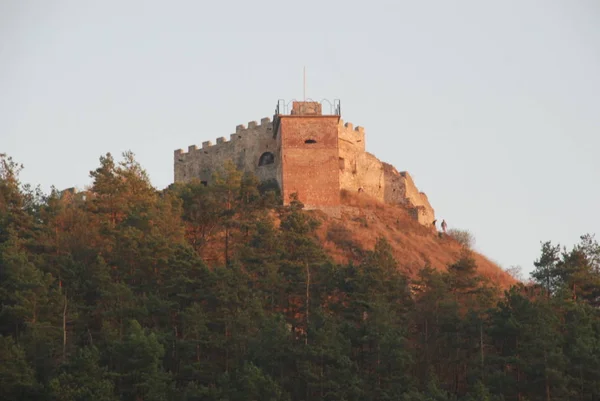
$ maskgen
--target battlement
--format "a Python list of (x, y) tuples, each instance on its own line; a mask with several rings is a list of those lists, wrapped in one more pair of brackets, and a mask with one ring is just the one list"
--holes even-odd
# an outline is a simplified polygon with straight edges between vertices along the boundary
[(348, 122), (344, 123), (344, 121), (340, 119), (338, 129), (338, 133), (341, 145), (346, 151), (357, 152), (365, 152), (365, 131), (363, 127), (359, 126), (354, 127), (352, 123)]
[(235, 134), (230, 134), (229, 140), (224, 137), (218, 137), (215, 144), (211, 141), (202, 142), (201, 149), (196, 145), (189, 145), (187, 152), (182, 149), (174, 150), (175, 158), (186, 158), (188, 155), (200, 152), (206, 152), (216, 150), (233, 142), (246, 138), (247, 134), (251, 134), (255, 135), (262, 132), (271, 134), (273, 126), (270, 118), (266, 117), (261, 119), (259, 124), (255, 121), (248, 122), (247, 127), (242, 124), (236, 126)]
[(344, 123), (344, 122), (341, 118), (339, 121), (339, 126), (343, 132), (348, 133), (356, 132), (356, 133), (360, 134), (364, 134), (364, 129), (362, 126), (358, 126), (354, 127), (353, 123), (348, 122)]
[[(401, 205), (409, 209), (413, 218), (422, 224), (430, 226), (435, 217), (434, 211), (426, 195), (418, 190), (411, 176), (405, 171), (400, 172), (390, 164), (385, 163), (366, 151), (364, 128), (342, 120), (339, 101), (330, 102), (298, 101), (287, 102), (279, 100), (272, 120), (268, 118), (237, 125), (234, 132), (227, 137), (221, 136), (212, 141), (205, 141), (198, 145), (190, 145), (187, 150), (179, 149), (174, 152), (174, 172), (175, 182), (187, 182), (198, 179), (204, 185), (212, 185), (218, 172), (230, 161), (241, 171), (252, 172), (260, 182), (277, 182), (285, 200), (292, 193), (297, 192), (307, 208), (316, 208), (334, 213), (339, 207), (339, 190), (365, 193), (385, 203)], [(323, 104), (329, 105), (329, 113), (323, 113)]]
[[(266, 117), (260, 120), (260, 124), (255, 121), (248, 122), (247, 126), (242, 124), (236, 126), (235, 133), (231, 134), (229, 140), (225, 137), (220, 137), (216, 138), (216, 142), (208, 141), (202, 142), (201, 147), (194, 145), (189, 145), (187, 151), (180, 149), (175, 150), (174, 154), (176, 158), (184, 158), (191, 154), (204, 151), (211, 151), (217, 149), (221, 146), (226, 146), (232, 142), (245, 138), (248, 133), (253, 133), (260, 132), (271, 133), (273, 128), (273, 124), (270, 118)], [(340, 118), (339, 127), (340, 138), (360, 143), (364, 141), (364, 128), (360, 126), (355, 126), (349, 122), (345, 122)]]

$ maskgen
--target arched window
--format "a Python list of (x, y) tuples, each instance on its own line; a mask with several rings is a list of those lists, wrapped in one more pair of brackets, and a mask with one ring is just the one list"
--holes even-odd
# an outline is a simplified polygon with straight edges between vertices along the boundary
[(317, 141), (313, 139), (307, 139), (306, 141), (305, 139), (305, 144), (313, 144), (317, 143)]
[(272, 164), (274, 163), (274, 157), (273, 153), (269, 152), (265, 152), (260, 156), (258, 165), (260, 166)]

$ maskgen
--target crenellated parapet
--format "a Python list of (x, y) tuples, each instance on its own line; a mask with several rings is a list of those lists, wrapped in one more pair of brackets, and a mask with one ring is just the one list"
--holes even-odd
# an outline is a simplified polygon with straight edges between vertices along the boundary
[[(214, 141), (205, 141), (200, 145), (190, 145), (186, 151), (179, 149), (174, 152), (174, 164), (175, 180), (184, 182), (196, 178), (207, 182), (211, 181), (213, 173), (220, 169), (228, 161), (232, 161), (239, 169), (253, 171), (258, 166), (261, 155), (268, 151), (273, 151), (276, 147), (276, 141), (272, 136), (273, 125), (270, 118), (264, 118), (259, 121), (251, 121), (246, 125), (238, 125), (233, 133), (228, 137), (219, 137)], [(262, 173), (266, 169), (260, 169)]]
[[(292, 116), (301, 117), (284, 120), (276, 110), (275, 125), (269, 117), (236, 126), (235, 132), (226, 137), (219, 137), (211, 141), (205, 141), (198, 145), (190, 145), (187, 150), (179, 149), (174, 152), (174, 173), (176, 182), (186, 182), (196, 179), (206, 185), (211, 185), (217, 174), (229, 160), (241, 170), (254, 173), (261, 182), (276, 181), (283, 193), (290, 188), (297, 188), (301, 196), (309, 196), (321, 209), (330, 204), (332, 199), (338, 197), (330, 189), (335, 185), (344, 190), (365, 194), (384, 203), (402, 205), (407, 208), (413, 217), (422, 224), (429, 226), (436, 216), (425, 193), (419, 191), (409, 174), (404, 171), (400, 172), (390, 164), (383, 162), (370, 153), (366, 152), (364, 128), (337, 118), (329, 124), (315, 102), (295, 102)], [(274, 133), (278, 123), (288, 128), (280, 130), (280, 134)], [(303, 177), (301, 183), (298, 177)], [(323, 144), (329, 145), (324, 149)]]
[(352, 123), (348, 122), (344, 123), (344, 122), (341, 118), (338, 127), (338, 133), (339, 137), (340, 147), (344, 151), (365, 152), (365, 132), (363, 127), (359, 126), (354, 127)]
[(175, 158), (182, 158), (184, 159), (190, 156), (198, 156), (207, 152), (217, 152), (224, 147), (228, 147), (236, 144), (237, 141), (247, 139), (245, 140), (255, 139), (256, 136), (262, 133), (271, 134), (272, 132), (273, 125), (270, 118), (267, 117), (260, 120), (260, 124), (255, 121), (248, 122), (247, 127), (244, 125), (237, 125), (234, 133), (230, 135), (228, 140), (226, 137), (217, 137), (215, 143), (211, 141), (203, 141), (200, 148), (196, 145), (189, 145), (187, 152), (182, 149), (175, 150)]
[(348, 122), (344, 122), (341, 118), (339, 121), (339, 129), (340, 135), (350, 138), (360, 138), (364, 139), (364, 129), (362, 126), (358, 126), (354, 127), (353, 123)]

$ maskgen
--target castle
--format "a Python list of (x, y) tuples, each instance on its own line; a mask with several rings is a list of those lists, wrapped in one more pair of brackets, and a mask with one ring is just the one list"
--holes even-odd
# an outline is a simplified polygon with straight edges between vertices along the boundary
[(365, 150), (365, 129), (341, 121), (339, 103), (330, 104), (330, 114), (323, 114), (323, 103), (309, 101), (294, 101), (288, 114), (286, 104), (279, 101), (273, 120), (264, 117), (260, 123), (250, 121), (247, 127), (238, 124), (235, 134), (231, 134), (229, 141), (222, 137), (218, 138), (213, 146), (211, 141), (203, 142), (201, 149), (194, 145), (188, 147), (188, 151), (176, 150), (174, 154), (174, 182), (187, 182), (196, 178), (206, 185), (210, 185), (215, 172), (229, 159), (241, 170), (253, 172), (262, 182), (271, 181), (278, 183), (285, 204), (289, 203), (291, 194), (296, 193), (306, 209), (319, 209), (335, 216), (340, 216), (340, 190), (364, 193), (382, 202), (407, 206), (412, 217), (423, 225), (430, 226), (434, 220), (434, 211), (424, 193), (418, 191), (408, 172), (398, 172), (392, 165), (382, 162)]

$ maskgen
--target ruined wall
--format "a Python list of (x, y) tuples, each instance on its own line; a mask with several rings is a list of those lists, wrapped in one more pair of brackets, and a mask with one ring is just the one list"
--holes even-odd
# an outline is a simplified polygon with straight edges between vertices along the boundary
[[(208, 183), (212, 182), (212, 174), (229, 160), (233, 161), (240, 170), (253, 172), (262, 181), (277, 179), (277, 141), (273, 137), (273, 125), (269, 118), (262, 118), (260, 125), (254, 121), (249, 123), (247, 128), (242, 125), (236, 126), (236, 134), (231, 134), (229, 140), (223, 137), (217, 139), (215, 144), (209, 141), (203, 142), (201, 149), (194, 145), (188, 147), (188, 153), (181, 150), (176, 150), (174, 156), (174, 172), (175, 182), (187, 182), (194, 178), (197, 178)], [(272, 163), (259, 166), (260, 157), (267, 152), (271, 152), (274, 158)]]
[(369, 153), (365, 152), (365, 140), (364, 129), (361, 127), (354, 128), (351, 123), (344, 123), (341, 119), (338, 126), (339, 150), (340, 188), (355, 192), (360, 188), (373, 197), (383, 201), (383, 195), (384, 177), (381, 162), (374, 156)]
[(278, 136), (281, 142), (282, 193), (284, 201), (287, 205), (291, 193), (296, 193), (307, 209), (317, 208), (332, 214), (339, 214), (340, 198), (339, 166), (338, 157), (338, 116), (320, 116), (292, 115), (290, 116), (281, 116)]
[(382, 162), (373, 155), (365, 151), (365, 133), (362, 127), (353, 128), (353, 124), (340, 122), (338, 127), (339, 135), (339, 152), (340, 188), (356, 193), (360, 189), (372, 197), (382, 202), (393, 204), (401, 204), (410, 209), (414, 218), (424, 225), (430, 225), (435, 218), (433, 209), (424, 193), (418, 191), (410, 175), (406, 172), (398, 172), (392, 165)]
[[(284, 202), (288, 203), (290, 194), (296, 192), (307, 209), (318, 208), (335, 215), (339, 213), (339, 191), (343, 189), (353, 192), (361, 191), (382, 202), (405, 205), (416, 220), (425, 225), (430, 225), (436, 217), (425, 193), (419, 192), (408, 172), (398, 172), (392, 165), (384, 163), (366, 151), (364, 129), (342, 121), (338, 116), (322, 116), (319, 102), (294, 102), (292, 114), (279, 116), (279, 132), (274, 136), (273, 125), (269, 118), (263, 118), (260, 124), (249, 122), (247, 128), (242, 125), (236, 126), (236, 133), (231, 135), (229, 140), (217, 137), (216, 144), (204, 142), (201, 149), (191, 145), (186, 153), (181, 150), (175, 151), (174, 166), (175, 182), (186, 182), (196, 178), (210, 184), (214, 173), (230, 159), (241, 170), (253, 172), (261, 181), (276, 180), (282, 191)], [(264, 155), (271, 156), (267, 163), (260, 163), (265, 162)], [(310, 139), (315, 143), (305, 143)]]
[(398, 204), (402, 204), (413, 211), (413, 217), (424, 225), (431, 225), (435, 217), (434, 211), (429, 202), (425, 193), (419, 191), (408, 172), (399, 172), (391, 165), (387, 163), (382, 163), (384, 172), (384, 179), (385, 183), (384, 192), (384, 202)]

